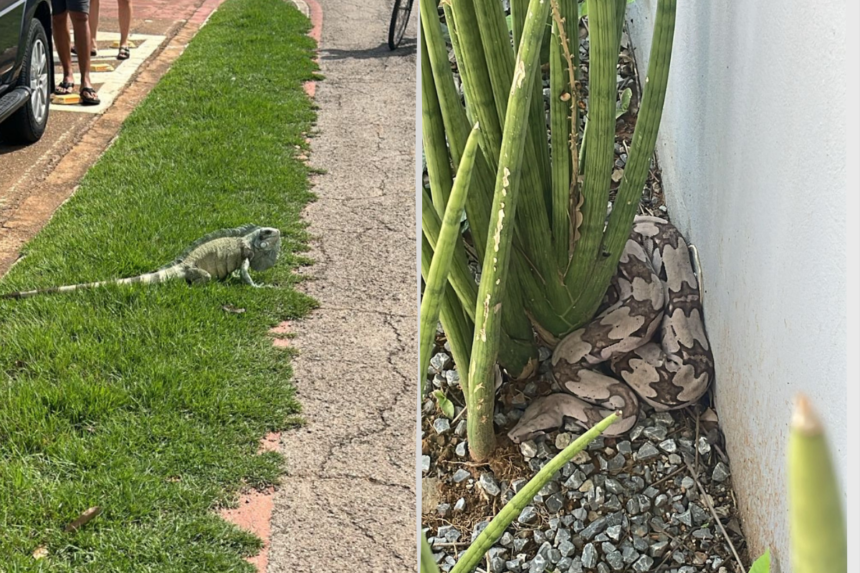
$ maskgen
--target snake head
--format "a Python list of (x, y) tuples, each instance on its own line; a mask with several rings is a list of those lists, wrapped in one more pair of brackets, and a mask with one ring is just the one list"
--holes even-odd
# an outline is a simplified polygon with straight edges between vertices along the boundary
[(515, 427), (508, 432), (508, 436), (515, 444), (523, 441), (537, 437), (562, 426), (566, 418), (572, 418), (579, 421), (585, 418), (587, 409), (593, 406), (575, 397), (565, 393), (555, 393), (537, 399), (530, 404)]
[[(562, 426), (566, 419), (572, 419), (584, 429), (589, 429), (612, 412), (586, 402), (566, 393), (555, 393), (537, 399), (530, 404), (515, 427), (509, 431), (508, 436), (515, 444), (544, 434)], [(604, 436), (615, 436), (626, 432), (635, 424), (637, 407), (633, 406), (632, 413), (603, 432)]]

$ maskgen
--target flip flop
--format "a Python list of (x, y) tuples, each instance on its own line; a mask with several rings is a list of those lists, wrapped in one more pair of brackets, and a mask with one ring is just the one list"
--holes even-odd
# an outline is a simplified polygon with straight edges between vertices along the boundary
[(130, 50), (128, 46), (120, 46), (119, 51), (116, 59), (119, 60), (124, 60), (129, 59), (130, 55)]
[(60, 82), (54, 91), (54, 95), (68, 95), (73, 93), (74, 87), (74, 82), (68, 82), (64, 80)]
[(89, 106), (93, 105), (97, 105), (101, 103), (96, 91), (90, 87), (83, 87), (80, 93), (81, 99), (80, 104)]
[[(91, 57), (97, 57), (98, 53), (97, 49), (93, 49), (90, 53)], [(77, 55), (76, 47), (72, 46), (71, 49), (71, 53)]]

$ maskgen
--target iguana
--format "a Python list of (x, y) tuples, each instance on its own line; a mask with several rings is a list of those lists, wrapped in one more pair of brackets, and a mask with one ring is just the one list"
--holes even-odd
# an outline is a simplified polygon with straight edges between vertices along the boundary
[(154, 284), (182, 278), (191, 285), (204, 284), (212, 279), (223, 280), (238, 270), (244, 283), (257, 287), (249, 273), (249, 268), (259, 272), (274, 266), (279, 254), (281, 238), (279, 229), (246, 224), (240, 227), (215, 231), (197, 240), (172, 262), (153, 272), (128, 278), (16, 292), (0, 295), (0, 299), (14, 298), (19, 299), (41, 294), (69, 292), (86, 288), (94, 288), (110, 284), (122, 285), (139, 283)]

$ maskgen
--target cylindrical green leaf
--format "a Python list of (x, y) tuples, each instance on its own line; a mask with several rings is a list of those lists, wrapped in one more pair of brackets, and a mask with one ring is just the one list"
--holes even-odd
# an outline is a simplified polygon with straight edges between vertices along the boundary
[(616, 54), (620, 51), (621, 47), (620, 44), (623, 33), (624, 18), (627, 4), (627, 0), (614, 0), (616, 13), (615, 19), (616, 25), (614, 40)]
[[(529, 102), (522, 168), (522, 194), (519, 201), (520, 215), (517, 220), (518, 243), (525, 252), (525, 256), (546, 285), (547, 297), (552, 301), (564, 295), (561, 283), (557, 277), (558, 271), (553, 254), (549, 215), (550, 179), (546, 123), (543, 111), (543, 102), (539, 100), (541, 89), (533, 83)], [(483, 1), (474, 3), (478, 26), (478, 30), (471, 30), (472, 34), (480, 33), (498, 116), (506, 121), (512, 82), (517, 75), (515, 68), (515, 56), (508, 34), (501, 3)], [(539, 32), (542, 41), (547, 28), (548, 10)], [(537, 71), (539, 67), (537, 60), (534, 66)], [(460, 2), (454, 2), (455, 11)]]
[(616, 80), (617, 47), (615, 43), (615, 0), (589, 3), (590, 54), (587, 143), (588, 149), (585, 164), (580, 167), (585, 171), (582, 190), (584, 201), (582, 208), (583, 221), (580, 227), (580, 237), (575, 247), (571, 264), (565, 281), (569, 290), (580, 299), (583, 294), (580, 288), (571, 288), (571, 283), (589, 280), (597, 257), (602, 238), (609, 194), (610, 176), (614, 159)]
[[(477, 285), (468, 266), (465, 250), (459, 237), (453, 251), (448, 273), (448, 280), (456, 292), (461, 303), (469, 314), (470, 318), (474, 318), (474, 308), (477, 298)], [(422, 232), (435, 251), (442, 227), (442, 220), (436, 212), (429, 195), (426, 190), (422, 192)]]
[(426, 159), (433, 203), (439, 213), (443, 213), (451, 191), (453, 177), (451, 171), (441, 112), (434, 84), (426, 46), (422, 40), (421, 47), (422, 69), (422, 126), (423, 148)]
[[(433, 84), (425, 80), (422, 84), (422, 91), (435, 86), (454, 169), (458, 168), (469, 133), (469, 123), (454, 87), (454, 81), (437, 11), (433, 3), (426, 2), (421, 4), (422, 43), (426, 40), (426, 47), (433, 73)], [(506, 334), (502, 338), (499, 360), (514, 379), (528, 376), (534, 368), (537, 358), (537, 349), (533, 339), (532, 330), (523, 306), (523, 299), (518, 284), (513, 283), (505, 296), (506, 302), (502, 317)], [(466, 202), (466, 211), (478, 261), (483, 261), (488, 232), (495, 174), (491, 171), (483, 153), (477, 153), (472, 174), (472, 183)], [(474, 296), (478, 290), (464, 262), (460, 262), (462, 249), (458, 244), (454, 265), (451, 269), (450, 280), (464, 306), (474, 313)], [(448, 26), (455, 52), (459, 54), (457, 31), (450, 8), (446, 4), (445, 9), (448, 19)], [(461, 78), (468, 99), (471, 91), (465, 66), (460, 66)], [(479, 143), (483, 152), (490, 144), (482, 143), (485, 133), (482, 123)], [(431, 228), (427, 228), (431, 245), (435, 245), (436, 240)], [(466, 293), (471, 297), (471, 305), (465, 297)], [(491, 113), (490, 118), (496, 121), (495, 113)], [(496, 148), (501, 141), (500, 131)], [(427, 212), (421, 214), (426, 219)]]
[(441, 229), (428, 275), (425, 282), (425, 288), (421, 303), (420, 314), (420, 371), (423, 376), (429, 366), (442, 298), (442, 294), (448, 282), (448, 273), (455, 245), (459, 235), (460, 223), (471, 180), (472, 170), (477, 149), (477, 139), (478, 126), (476, 125), (470, 134), (451, 194), (445, 210)]
[(822, 426), (805, 397), (800, 396), (797, 400), (790, 430), (788, 458), (789, 468), (789, 505), (791, 532), (792, 568), (793, 573), (847, 573), (847, 542), (842, 510), (842, 498)]
[(470, 374), (470, 390), (467, 397), (469, 446), (473, 459), (482, 460), (489, 456), (495, 445), (493, 426), (494, 394), (494, 369), (498, 351), (501, 307), (507, 273), (525, 141), (528, 125), (528, 113), (533, 84), (537, 75), (539, 50), (549, 9), (549, 1), (531, 0), (510, 91), (490, 223), (490, 228), (478, 297)]
[(529, 0), (510, 0), (510, 7), (511, 29), (513, 41), (513, 45), (516, 49), (520, 43), (525, 21)]
[[(421, 1), (422, 46), (426, 46), (429, 62), (428, 73), (432, 67), (432, 83), (422, 80), (422, 91), (434, 88), (437, 94), (445, 132), (447, 138), (454, 169), (458, 169), (472, 123), (468, 119), (455, 88), (453, 76), (435, 4), (435, 2)], [(494, 182), (494, 175), (483, 155), (478, 154), (473, 172), (473, 184), (466, 205), (470, 228), (476, 237), (476, 249), (479, 260), (483, 259), (483, 251), (489, 223), (489, 212)], [(456, 31), (453, 26), (453, 22), (449, 20), (449, 31), (452, 35), (452, 43), (456, 38)], [(462, 77), (464, 87), (470, 86)], [(422, 78), (426, 77), (424, 68), (422, 68)], [(484, 146), (479, 139), (479, 145)]]
[[(499, 361), (509, 374), (516, 379), (530, 375), (536, 366), (537, 349), (532, 338), (531, 327), (518, 298), (518, 293), (507, 292), (506, 297), (510, 304), (503, 311), (503, 323), (499, 353)], [(455, 246), (448, 277), (449, 282), (468, 317), (473, 321), (477, 298), (477, 285), (467, 262), (462, 243), (459, 238)], [(441, 230), (442, 222), (435, 210), (428, 193), (422, 192), (422, 232), (431, 249), (435, 247)], [(509, 332), (519, 333), (515, 319), (524, 322), (525, 333), (522, 338), (511, 336)], [(427, 268), (424, 274), (429, 273), (429, 263), (432, 259), (432, 251), (426, 256)], [(469, 341), (471, 345), (472, 332), (470, 329)], [(467, 371), (465, 363), (460, 368)], [(473, 170), (472, 188), (475, 183)], [(505, 312), (513, 310), (508, 317)], [(470, 197), (475, 190), (470, 189)]]
[(481, 143), (485, 158), (493, 170), (497, 167), (502, 137), (501, 123), (494, 99), (494, 94), (482, 41), (479, 33), (474, 3), (469, 1), (458, 1), (444, 6), (447, 21), (452, 20), (457, 31), (459, 53), (455, 53), (468, 109), (482, 128), (482, 138)]
[[(613, 158), (615, 102), (616, 98), (615, 77), (616, 48), (614, 44), (618, 29), (614, 18), (618, 11), (616, 1), (589, 4), (592, 57), (590, 70), (589, 119), (587, 126), (587, 151), (585, 155), (584, 216), (580, 240), (575, 247), (572, 262), (564, 281), (575, 302), (563, 312), (565, 321), (577, 329), (591, 319), (601, 303), (607, 287), (614, 275), (636, 213), (653, 152), (665, 97), (674, 30), (676, 0), (658, 0), (658, 5), (648, 73), (643, 84), (644, 93), (629, 158), (605, 232), (603, 231), (609, 179)], [(598, 130), (596, 107), (601, 109), (600, 117), (612, 124), (612, 129)], [(601, 187), (593, 170), (601, 172), (605, 187)], [(600, 61), (605, 64), (601, 73), (596, 69)], [(597, 89), (596, 81), (604, 87)]]
[(424, 0), (420, 1), (422, 32), (421, 39), (422, 49), (427, 51), (426, 60), (422, 51), (422, 90), (424, 89), (426, 74), (431, 74), (442, 115), (445, 131), (451, 146), (451, 154), (455, 168), (458, 167), (472, 123), (468, 122), (455, 87), (453, 73), (448, 57), (447, 48), (443, 37), (437, 9), (434, 2)]
[(560, 269), (566, 268), (569, 257), (569, 241), (571, 205), (571, 103), (575, 101), (572, 94), (574, 88), (570, 84), (569, 66), (566, 61), (558, 22), (552, 21), (552, 40), (550, 46), (550, 125), (552, 172), (552, 200), (551, 204), (553, 245), (556, 257), (556, 263)]
[(602, 264), (610, 268), (602, 272), (603, 276), (614, 271), (628, 237), (641, 197), (653, 155), (667, 89), (675, 23), (676, 0), (659, 0), (657, 10), (648, 71), (643, 83), (643, 97), (632, 141), (629, 157), (608, 224), (604, 246), (610, 254)]
[(421, 547), (421, 562), (420, 573), (439, 573), (439, 570), (434, 560), (432, 551), (426, 539), (426, 536), (422, 532)]
[[(468, 374), (470, 359), (472, 334), (474, 330), (473, 322), (469, 319), (461, 305), (457, 296), (453, 289), (449, 284), (445, 290), (439, 317), (460, 375), (460, 384), (464, 392), (468, 392)], [(434, 253), (426, 236), (422, 234), (422, 276), (425, 281), (429, 275), (430, 266)], [(421, 372), (421, 391), (423, 396), (426, 369)]]

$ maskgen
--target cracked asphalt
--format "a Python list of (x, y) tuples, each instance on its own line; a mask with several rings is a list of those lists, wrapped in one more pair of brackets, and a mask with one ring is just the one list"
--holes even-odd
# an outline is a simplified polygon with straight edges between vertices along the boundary
[(319, 62), (325, 79), (317, 85), (316, 102), (320, 107), (317, 131), (312, 141), (311, 165), (327, 171), (314, 179), (318, 199), (304, 212), (314, 238), (311, 254), (316, 264), (303, 271), (312, 277), (303, 288), (322, 305), (307, 318), (292, 324), (299, 355), (294, 361), (294, 379), (307, 425), (281, 435), (281, 450), (287, 458), (287, 475), (275, 495), (269, 573), (325, 571), (386, 572), (416, 571), (416, 431), (417, 295), (415, 177), (415, 103), (417, 4), (401, 48), (391, 53), (386, 46), (390, 3), (369, 3), (358, 0), (320, 0), (324, 16)]

